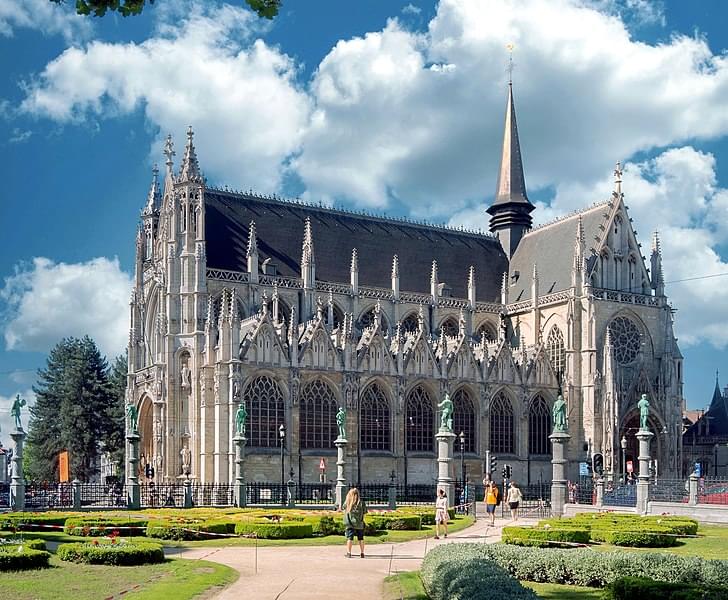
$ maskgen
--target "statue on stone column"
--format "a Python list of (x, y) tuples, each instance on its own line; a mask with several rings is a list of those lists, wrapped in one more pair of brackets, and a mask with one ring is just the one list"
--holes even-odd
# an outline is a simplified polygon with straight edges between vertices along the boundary
[(185, 445), (180, 451), (182, 463), (182, 471), (184, 475), (188, 475), (190, 473), (191, 457), (191, 453), (190, 449)]
[(232, 394), (234, 402), (239, 402), (241, 395), (241, 387), (239, 379), (237, 377), (233, 380), (232, 387)]
[(13, 416), (15, 420), (15, 426), (17, 430), (22, 430), (21, 413), (21, 408), (26, 405), (26, 401), (17, 394), (11, 408), (11, 416)]
[(236, 434), (241, 437), (244, 436), (246, 420), (248, 415), (247, 411), (243, 402), (241, 402), (238, 406), (235, 417), (236, 427)]
[(338, 428), (338, 439), (345, 440), (346, 438), (346, 408), (342, 405), (338, 410), (336, 416), (336, 421)]
[(161, 420), (158, 418), (154, 420), (153, 427), (153, 432), (154, 438), (156, 442), (161, 442), (163, 437), (162, 430), (162, 425)]
[(181, 379), (181, 389), (187, 389), (191, 387), (191, 372), (186, 363), (183, 363), (181, 369), (180, 375)]
[(442, 401), (438, 405), (438, 407), (441, 411), (440, 431), (445, 431), (452, 432), (452, 428), (453, 424), (452, 419), (454, 407), (448, 393), (446, 392)]
[(137, 433), (138, 421), (138, 411), (135, 405), (131, 402), (126, 405), (126, 415), (129, 422), (128, 429), (130, 433)]
[(556, 401), (553, 406), (553, 432), (566, 432), (567, 428), (567, 421), (566, 417), (567, 405), (561, 394), (559, 394)]
[(649, 429), (647, 421), (649, 413), (649, 402), (646, 394), (642, 394), (640, 399), (637, 404), (640, 411), (640, 430), (648, 431)]

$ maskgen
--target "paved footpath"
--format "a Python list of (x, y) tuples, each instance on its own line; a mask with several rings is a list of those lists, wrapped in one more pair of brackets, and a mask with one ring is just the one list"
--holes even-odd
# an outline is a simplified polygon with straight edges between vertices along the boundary
[[(239, 547), (180, 549), (179, 554), (173, 548), (169, 556), (180, 556), (187, 559), (203, 559), (221, 563), (236, 569), (241, 575), (237, 581), (214, 597), (219, 600), (237, 599), (247, 597), (259, 600), (335, 600), (340, 600), (343, 594), (358, 600), (381, 600), (383, 579), (389, 574), (419, 569), (424, 555), (436, 545), (451, 543), (474, 542), (492, 543), (500, 540), (502, 526), (512, 524), (508, 519), (496, 519), (496, 527), (490, 527), (487, 519), (478, 517), (478, 521), (470, 527), (446, 538), (421, 540), (392, 544), (379, 544), (366, 546), (366, 558), (360, 559), (357, 552), (352, 558), (345, 558), (345, 544), (330, 546), (258, 547), (256, 572), (256, 548)], [(519, 518), (519, 524), (526, 524), (536, 520)]]

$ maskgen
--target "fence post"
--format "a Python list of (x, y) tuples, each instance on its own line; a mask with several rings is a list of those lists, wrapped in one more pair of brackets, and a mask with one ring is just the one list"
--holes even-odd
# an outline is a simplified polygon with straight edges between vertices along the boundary
[(10, 436), (14, 443), (14, 448), (13, 452), (10, 491), (10, 506), (13, 511), (23, 511), (25, 506), (25, 482), (23, 472), (23, 443), (26, 435), (23, 429), (19, 427), (10, 432)]
[(650, 486), (649, 479), (650, 443), (654, 435), (650, 430), (641, 429), (637, 432), (636, 436), (639, 441), (639, 453), (638, 457), (639, 463), (639, 470), (637, 486), (637, 503), (636, 507), (638, 514), (647, 514), (648, 510), (649, 490)]
[(138, 477), (139, 447), (140, 437), (135, 430), (129, 430), (126, 437), (127, 441), (127, 466), (126, 470), (127, 488), (127, 508), (137, 510), (141, 507), (140, 486)]
[(72, 494), (73, 508), (78, 511), (81, 507), (81, 481), (75, 478), (72, 482)]
[(689, 479), (689, 497), (688, 504), (694, 506), (698, 504), (698, 483), (699, 479), (696, 472), (691, 472)]
[(247, 439), (242, 433), (237, 433), (233, 440), (236, 449), (235, 462), (235, 480), (233, 494), (234, 505), (239, 508), (243, 508), (246, 506), (247, 496), (244, 467), (245, 467), (245, 446)]
[(193, 508), (192, 489), (192, 482), (187, 478), (184, 483), (184, 502), (183, 504), (184, 508)]
[(596, 482), (596, 500), (595, 505), (598, 509), (603, 507), (604, 487), (604, 479), (601, 477), (599, 477)]
[(391, 480), (389, 485), (388, 492), (388, 508), (391, 510), (396, 510), (396, 485), (394, 481), (395, 480)]
[(557, 517), (561, 517), (564, 513), (564, 509), (567, 499), (567, 491), (566, 468), (568, 461), (566, 457), (566, 448), (570, 439), (570, 435), (565, 431), (556, 431), (549, 436), (552, 443), (552, 473), (551, 500), (552, 516)]

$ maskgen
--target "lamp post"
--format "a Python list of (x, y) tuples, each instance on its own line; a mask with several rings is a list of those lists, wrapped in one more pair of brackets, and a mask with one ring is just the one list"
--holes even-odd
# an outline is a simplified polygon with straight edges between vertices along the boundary
[(467, 493), (466, 488), (466, 470), (464, 458), (465, 446), (465, 436), (464, 431), (461, 430), (459, 437), (460, 447), (461, 469), (461, 491), (462, 503), (466, 502)]
[(280, 479), (281, 489), (281, 503), (285, 506), (285, 496), (283, 492), (285, 485), (284, 462), (284, 457), (285, 439), (286, 431), (285, 427), (282, 423), (279, 428), (279, 432), (280, 450), (281, 454), (280, 459), (280, 463), (281, 475)]
[(627, 469), (626, 462), (627, 464), (626, 454), (627, 442), (626, 437), (624, 434), (620, 443), (622, 451), (623, 482), (626, 483), (627, 475)]
[(718, 476), (718, 456), (719, 444), (715, 442), (714, 447), (714, 477), (717, 478)]

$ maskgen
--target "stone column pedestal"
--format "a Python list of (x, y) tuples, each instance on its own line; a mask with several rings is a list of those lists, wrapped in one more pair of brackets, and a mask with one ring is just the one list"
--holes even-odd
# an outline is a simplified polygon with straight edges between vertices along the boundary
[(567, 498), (566, 466), (569, 462), (566, 458), (566, 451), (570, 436), (567, 432), (554, 432), (549, 437), (552, 443), (552, 475), (551, 498), (551, 508), (553, 516), (560, 517), (564, 515), (564, 508)]
[(129, 509), (139, 510), (141, 502), (139, 478), (138, 480), (139, 447), (140, 437), (136, 431), (132, 431), (126, 435), (127, 443), (127, 462), (126, 473), (127, 505)]
[(438, 442), (438, 475), (437, 486), (438, 490), (443, 489), (447, 495), (449, 506), (454, 506), (458, 503), (455, 497), (454, 479), (451, 475), (451, 468), (453, 448), (453, 443), (456, 437), (454, 433), (442, 429), (435, 435)]
[(694, 506), (698, 504), (698, 487), (699, 479), (696, 473), (692, 472), (689, 478), (689, 497), (688, 504)]
[(392, 481), (389, 486), (388, 493), (388, 506), (389, 510), (396, 510), (396, 484)]
[(639, 441), (639, 470), (637, 486), (637, 502), (636, 507), (638, 514), (646, 514), (648, 509), (649, 489), (649, 473), (650, 451), (650, 443), (654, 435), (651, 431), (642, 429), (637, 432), (636, 436)]
[(245, 483), (244, 466), (245, 456), (244, 452), (247, 439), (242, 434), (237, 434), (233, 439), (235, 447), (235, 472), (234, 495), (234, 505), (240, 508), (244, 508), (247, 502), (246, 481)]
[(596, 482), (596, 505), (599, 509), (603, 507), (604, 487), (605, 487), (604, 480), (601, 476)]
[(345, 476), (345, 458), (346, 448), (348, 444), (348, 440), (341, 438), (337, 438), (334, 442), (337, 449), (337, 475), (335, 493), (335, 500), (337, 509), (342, 509), (348, 490), (348, 488)]
[(184, 482), (184, 493), (183, 508), (193, 508), (194, 505), (192, 495), (192, 483), (188, 478)]
[(81, 489), (82, 482), (75, 478), (72, 482), (72, 496), (73, 508), (76, 510), (80, 510), (82, 506)]
[(14, 444), (12, 462), (10, 490), (10, 506), (12, 511), (23, 511), (25, 507), (25, 483), (23, 475), (23, 447), (26, 434), (21, 427), (9, 433)]

